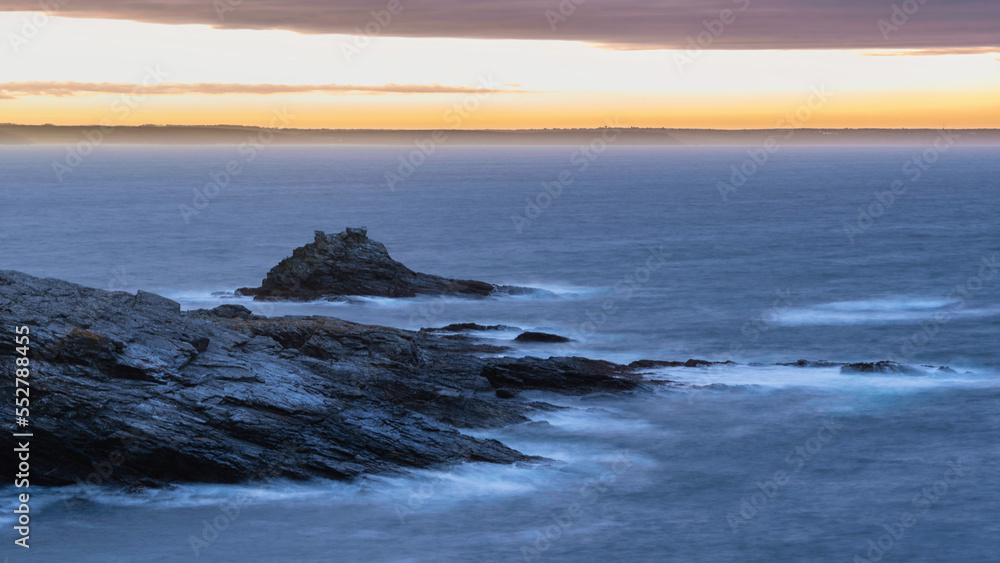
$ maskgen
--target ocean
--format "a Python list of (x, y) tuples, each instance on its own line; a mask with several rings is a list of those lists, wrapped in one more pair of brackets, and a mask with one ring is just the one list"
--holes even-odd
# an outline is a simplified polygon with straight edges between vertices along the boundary
[[(415, 329), (468, 321), (569, 335), (575, 343), (515, 346), (521, 356), (577, 355), (623, 362), (646, 359), (734, 361), (734, 365), (653, 370), (651, 376), (687, 383), (638, 397), (536, 397), (571, 408), (536, 415), (532, 423), (476, 433), (552, 461), (523, 467), (470, 464), (401, 476), (372, 476), (352, 483), (280, 481), (240, 486), (193, 484), (132, 495), (94, 488), (37, 489), (30, 555), (12, 547), (12, 487), (0, 489), (3, 553), (11, 561), (358, 561), (391, 562), (482, 561), (908, 561), (994, 562), (1000, 550), (1000, 266), (1000, 147), (781, 147), (774, 153), (738, 147), (587, 147), (440, 147), (422, 158), (409, 147), (141, 147), (102, 146), (69, 167), (65, 147), (0, 148), (0, 267), (105, 289), (158, 292), (191, 309), (235, 302), (267, 315), (328, 315), (359, 322)], [(338, 232), (361, 225), (414, 271), (550, 290), (545, 294), (476, 300), (435, 297), (267, 305), (231, 295), (239, 287), (257, 286), (269, 269), (319, 231)], [(924, 374), (845, 374), (837, 367), (779, 366), (802, 359), (847, 362), (894, 360), (918, 367)], [(496, 334), (507, 345), (518, 332)], [(223, 514), (226, 528), (209, 525)]]

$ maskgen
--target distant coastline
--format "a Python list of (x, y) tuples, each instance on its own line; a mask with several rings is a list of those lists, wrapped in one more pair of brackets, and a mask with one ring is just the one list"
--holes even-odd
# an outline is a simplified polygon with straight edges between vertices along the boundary
[[(259, 127), (228, 125), (196, 126), (123, 126), (111, 127), (1, 124), (0, 129), (0, 145), (63, 145), (76, 143), (100, 133), (101, 143), (123, 145), (238, 145), (263, 133), (275, 145), (345, 145), (375, 146), (411, 145), (416, 142), (431, 142), (444, 145), (576, 145), (587, 144), (607, 133), (607, 128), (508, 130), (394, 130), (360, 129), (267, 129)], [(613, 144), (628, 146), (749, 146), (762, 145), (772, 136), (782, 145), (821, 146), (876, 145), (930, 145), (940, 134), (940, 130), (932, 129), (748, 129), (740, 130), (641, 128), (623, 128)], [(1000, 129), (956, 129), (959, 145), (1000, 146)]]

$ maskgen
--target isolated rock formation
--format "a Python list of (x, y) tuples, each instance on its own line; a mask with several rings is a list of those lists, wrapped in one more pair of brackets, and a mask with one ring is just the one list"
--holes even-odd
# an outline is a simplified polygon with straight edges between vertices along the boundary
[(260, 300), (310, 301), (343, 296), (412, 297), (419, 295), (456, 295), (474, 297), (485, 297), (498, 294), (527, 294), (539, 291), (531, 288), (496, 285), (480, 281), (451, 279), (429, 274), (416, 273), (390, 257), (384, 245), (367, 237), (367, 228), (348, 228), (335, 236), (316, 230), (314, 242), (293, 250), (292, 256), (283, 260), (269, 272), (259, 288), (242, 288), (236, 292)]

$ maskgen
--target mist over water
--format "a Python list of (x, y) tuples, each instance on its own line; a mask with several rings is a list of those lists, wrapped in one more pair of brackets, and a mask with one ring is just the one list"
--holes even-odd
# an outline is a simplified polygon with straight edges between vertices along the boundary
[[(397, 165), (404, 148), (270, 147), (186, 222), (180, 211), (236, 153), (233, 147), (102, 147), (59, 183), (49, 166), (63, 148), (7, 147), (0, 150), (0, 267), (102, 288), (159, 292), (192, 309), (238, 302), (266, 315), (321, 315), (412, 329), (462, 322), (508, 325), (572, 336), (576, 344), (519, 346), (516, 353), (543, 356), (573, 354), (625, 362), (643, 358), (733, 360), (741, 365), (657, 370), (652, 376), (689, 384), (640, 397), (537, 397), (568, 408), (536, 415), (533, 423), (476, 433), (552, 461), (516, 468), (478, 464), (342, 483), (271, 483), (263, 487), (192, 484), (134, 495), (89, 490), (68, 504), (66, 490), (38, 491), (30, 557), (11, 552), (11, 561), (194, 561), (191, 542), (232, 498), (248, 498), (239, 515), (197, 558), (212, 561), (850, 561), (879, 554), (894, 561), (993, 561), (1000, 550), (1000, 434), (997, 336), (1000, 332), (1000, 273), (991, 269), (1000, 246), (1000, 149), (955, 147), (913, 182), (901, 169), (919, 148), (784, 148), (726, 202), (716, 188), (746, 156), (741, 148), (611, 148), (582, 172), (570, 162), (573, 147), (442, 148), (392, 191), (383, 176)], [(271, 267), (320, 231), (363, 225), (401, 262), (418, 272), (549, 289), (549, 297), (371, 299), (270, 305), (220, 294), (258, 284)], [(842, 374), (839, 370), (750, 364), (799, 360), (872, 361), (895, 358), (924, 369), (925, 376)], [(907, 179), (906, 188), (869, 223), (859, 218), (896, 179)], [(536, 213), (529, 205), (566, 168), (575, 180)], [(5, 519), (13, 495), (6, 489), (0, 499)], [(866, 226), (849, 238), (844, 227)], [(916, 522), (896, 526), (907, 512)]]

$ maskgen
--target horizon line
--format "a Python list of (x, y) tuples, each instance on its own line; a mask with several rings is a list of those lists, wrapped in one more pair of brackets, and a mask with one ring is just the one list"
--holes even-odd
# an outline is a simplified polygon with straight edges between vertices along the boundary
[(270, 127), (259, 125), (233, 124), (151, 124), (129, 125), (103, 125), (98, 123), (74, 125), (45, 123), (46, 124), (27, 124), (3, 122), (0, 127), (105, 128), (115, 129), (164, 128), (228, 128), (261, 129), (280, 131), (340, 131), (363, 132), (432, 132), (437, 131), (460, 132), (528, 132), (551, 131), (585, 131), (610, 129), (656, 131), (712, 131), (733, 132), (756, 131), (944, 131), (1000, 131), (999, 127), (785, 127), (739, 128), (681, 127), (604, 126), (586, 127), (557, 127), (506, 129), (490, 128), (465, 129), (429, 128), (306, 128)]

